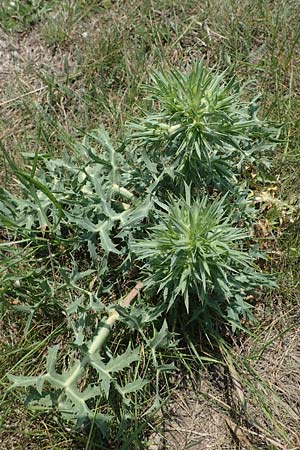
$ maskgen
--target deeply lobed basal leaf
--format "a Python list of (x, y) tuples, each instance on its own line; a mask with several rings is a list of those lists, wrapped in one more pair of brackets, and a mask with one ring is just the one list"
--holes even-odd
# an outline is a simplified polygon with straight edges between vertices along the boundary
[[(49, 394), (44, 385), (50, 385), (52, 389), (56, 389), (58, 394), (52, 398), (51, 406), (58, 409), (62, 413), (64, 417), (73, 422), (78, 426), (89, 420), (93, 421), (97, 415), (101, 431), (104, 433), (107, 429), (102, 427), (104, 418), (107, 423), (112, 416), (95, 413), (95, 408), (97, 403), (97, 399), (102, 398), (108, 400), (110, 399), (110, 386), (113, 384), (116, 390), (118, 391), (126, 406), (130, 405), (130, 400), (127, 395), (142, 389), (149, 381), (138, 378), (130, 382), (120, 384), (115, 376), (125, 369), (127, 369), (135, 362), (139, 360), (139, 349), (130, 350), (129, 346), (124, 353), (114, 358), (112, 357), (106, 364), (98, 354), (90, 355), (88, 358), (84, 357), (71, 365), (69, 369), (61, 374), (56, 371), (58, 346), (49, 349), (47, 360), (46, 371), (43, 375), (27, 377), (23, 376), (8, 375), (9, 380), (13, 382), (12, 388), (21, 387), (33, 387), (39, 395), (29, 395), (27, 403), (39, 404), (44, 406)], [(78, 389), (78, 384), (88, 365), (96, 369), (98, 376), (98, 382), (93, 385), (88, 385), (82, 390)]]

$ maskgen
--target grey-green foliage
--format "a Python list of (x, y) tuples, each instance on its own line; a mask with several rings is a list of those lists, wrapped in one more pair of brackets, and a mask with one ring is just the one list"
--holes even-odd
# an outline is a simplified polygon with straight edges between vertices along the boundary
[(242, 98), (243, 90), (241, 84), (233, 78), (227, 82), (226, 73), (218, 74), (205, 68), (201, 62), (195, 64), (188, 74), (178, 70), (158, 71), (152, 75), (152, 84), (146, 87), (147, 93), (154, 104), (152, 110), (145, 112), (143, 116), (130, 123), (131, 139), (137, 140), (143, 150), (143, 157), (146, 153), (152, 163), (167, 169), (169, 173), (176, 172), (175, 183), (183, 183), (186, 178), (196, 184), (220, 190), (234, 189), (241, 180), (241, 176), (245, 163), (255, 166), (258, 171), (269, 167), (269, 157), (274, 149), (278, 131), (270, 127), (257, 117), (258, 106), (255, 98), (249, 102)]
[(230, 322), (234, 330), (238, 324), (241, 315), (248, 319), (251, 317), (251, 306), (245, 300), (247, 295), (258, 286), (274, 286), (274, 282), (256, 270), (255, 261), (258, 255), (251, 252), (245, 243), (249, 238), (248, 232), (232, 224), (233, 217), (226, 206), (226, 197), (210, 201), (207, 196), (191, 201), (191, 191), (186, 185), (186, 199), (171, 199), (166, 205), (161, 205), (162, 209), (159, 214), (158, 224), (151, 228), (147, 239), (141, 239), (132, 243), (132, 249), (145, 264), (144, 269), (146, 277), (145, 286), (162, 295), (167, 309), (171, 307), (175, 301), (183, 300), (187, 311), (197, 309), (201, 311), (201, 316), (206, 319), (211, 316)]
[[(137, 377), (132, 381), (120, 383), (117, 377), (119, 373), (132, 366), (132, 364), (140, 359), (138, 348), (132, 350), (129, 346), (125, 352), (115, 357), (111, 356), (107, 362), (99, 353), (110, 331), (111, 325), (108, 320), (100, 323), (94, 338), (80, 347), (81, 357), (74, 358), (68, 368), (59, 373), (56, 368), (57, 362), (58, 346), (49, 348), (48, 353), (45, 373), (35, 376), (21, 376), (7, 375), (13, 383), (13, 387), (34, 387), (26, 402), (32, 406), (37, 405), (42, 406), (46, 409), (55, 408), (69, 421), (74, 422), (78, 428), (89, 420), (94, 422), (100, 429), (103, 435), (107, 435), (107, 425), (114, 417), (116, 412), (108, 406), (113, 404), (113, 399), (117, 392), (124, 415), (131, 404), (130, 395), (143, 388), (148, 381)], [(89, 383), (83, 388), (79, 387), (80, 380), (85, 378), (88, 365), (97, 372), (97, 382)], [(114, 389), (111, 394), (112, 385)]]
[[(119, 254), (124, 252), (124, 248), (118, 249), (109, 236), (114, 227), (116, 236), (118, 229), (122, 231), (122, 238), (126, 239), (126, 230), (136, 227), (147, 216), (151, 203), (149, 196), (137, 198), (123, 186), (123, 177), (126, 178), (126, 163), (122, 154), (116, 151), (111, 144), (107, 134), (104, 130), (98, 129), (86, 136), (82, 143), (74, 144), (75, 157), (65, 154), (63, 158), (53, 159), (45, 157), (40, 157), (39, 168), (34, 174), (29, 174), (18, 169), (11, 160), (15, 174), (18, 178), (22, 195), (17, 196), (2, 188), (0, 192), (0, 219), (3, 225), (12, 228), (23, 234), (33, 236), (39, 234), (51, 233), (65, 245), (69, 243), (76, 250), (86, 243), (92, 260), (99, 258), (99, 246), (104, 252)], [(102, 150), (100, 155), (94, 152), (93, 143), (101, 146)]]
[[(89, 275), (91, 271), (79, 272), (75, 269), (69, 278), (69, 287), (73, 289), (74, 302), (65, 310), (70, 327), (73, 331), (74, 342), (63, 355), (59, 355), (59, 344), (49, 348), (46, 360), (46, 372), (33, 376), (19, 376), (8, 374), (8, 378), (13, 382), (12, 388), (26, 387), (30, 389), (26, 402), (29, 407), (45, 410), (54, 409), (60, 412), (66, 421), (73, 423), (76, 428), (81, 427), (91, 422), (98, 427), (105, 438), (110, 435), (109, 426), (113, 424), (124, 430), (127, 421), (134, 417), (133, 406), (133, 399), (149, 382), (142, 371), (138, 370), (140, 358), (140, 347), (134, 347), (129, 343), (125, 351), (119, 350), (120, 342), (117, 346), (117, 352), (106, 342), (116, 322), (121, 318), (118, 311), (122, 312), (123, 322), (131, 328), (133, 322), (139, 325), (134, 329), (139, 331), (144, 338), (144, 352), (148, 351), (148, 359), (146, 369), (153, 367), (157, 374), (156, 392), (153, 401), (153, 405), (159, 406), (160, 401), (158, 380), (160, 371), (174, 370), (174, 365), (158, 365), (156, 353), (161, 348), (170, 346), (171, 334), (165, 321), (159, 332), (154, 331), (152, 336), (147, 337), (143, 331), (146, 325), (150, 323), (160, 315), (154, 309), (135, 306), (128, 319), (125, 304), (105, 306), (93, 293), (79, 289), (78, 282)], [(75, 297), (78, 290), (84, 291), (80, 297)], [(149, 402), (143, 412), (145, 415), (145, 409), (152, 410)], [(65, 292), (68, 287), (66, 283)]]
[[(23, 311), (28, 313), (27, 330), (37, 309), (58, 297), (56, 303), (65, 313), (68, 325), (74, 335), (73, 345), (67, 353), (72, 361), (64, 368), (55, 347), (49, 350), (46, 373), (32, 377), (9, 376), (16, 386), (34, 387), (32, 401), (56, 407), (79, 424), (88, 419), (93, 419), (105, 434), (105, 424), (111, 416), (120, 417), (112, 405), (121, 405), (122, 417), (126, 416), (131, 405), (129, 395), (145, 388), (144, 375), (138, 376), (138, 349), (129, 349), (118, 354), (103, 345), (110, 329), (105, 321), (98, 323), (104, 312), (110, 314), (111, 305), (104, 306), (104, 300), (118, 298), (122, 287), (133, 280), (142, 280), (147, 290), (143, 300), (129, 311), (120, 306), (112, 306), (128, 331), (127, 342), (131, 340), (131, 332), (139, 333), (156, 374), (156, 389), (154, 405), (160, 405), (159, 374), (174, 367), (157, 360), (157, 348), (171, 346), (167, 323), (168, 311), (184, 302), (187, 311), (200, 321), (207, 334), (216, 332), (219, 325), (230, 324), (233, 330), (241, 324), (241, 319), (251, 317), (251, 307), (247, 302), (247, 295), (262, 286), (272, 287), (274, 283), (259, 271), (254, 262), (260, 255), (251, 250), (250, 233), (255, 211), (249, 207), (247, 177), (243, 177), (244, 164), (263, 164), (265, 151), (273, 149), (275, 131), (266, 128), (257, 117), (255, 103), (242, 101), (239, 84), (205, 69), (202, 64), (196, 64), (188, 76), (176, 70), (153, 74), (153, 86), (148, 89), (159, 110), (133, 122), (129, 140), (114, 148), (104, 129), (92, 130), (79, 142), (72, 143), (71, 151), (58, 158), (35, 154), (28, 156), (31, 163), (29, 171), (21, 170), (7, 157), (19, 183), (17, 194), (0, 189), (0, 224), (6, 241), (0, 247), (4, 253), (4, 269), (1, 275), (3, 296), (9, 297), (12, 291), (11, 282), (17, 282), (21, 287), (15, 289)], [(26, 262), (27, 255), (29, 266), (35, 269), (22, 276), (16, 274), (16, 268)], [(79, 388), (79, 381), (86, 376), (86, 388)], [(229, 191), (225, 197), (220, 197), (225, 188)], [(37, 296), (31, 295), (31, 290), (42, 294)], [(84, 265), (82, 272), (78, 271), (79, 264)], [(248, 229), (241, 227), (247, 221)]]

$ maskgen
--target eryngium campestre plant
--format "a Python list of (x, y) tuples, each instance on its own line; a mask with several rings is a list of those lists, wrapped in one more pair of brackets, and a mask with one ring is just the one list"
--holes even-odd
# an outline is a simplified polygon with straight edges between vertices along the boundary
[(251, 307), (245, 300), (248, 294), (256, 288), (263, 285), (271, 287), (275, 285), (270, 279), (257, 271), (255, 264), (255, 255), (245, 248), (245, 240), (250, 237), (244, 230), (231, 225), (231, 217), (223, 199), (209, 200), (206, 196), (202, 199), (191, 202), (189, 189), (185, 199), (177, 199), (164, 206), (164, 211), (160, 211), (158, 224), (151, 229), (148, 239), (136, 241), (132, 246), (133, 251), (141, 261), (145, 261), (144, 270), (146, 274), (145, 286), (152, 291), (161, 293), (167, 309), (179, 301), (183, 301), (187, 311), (196, 308), (198, 312), (203, 318), (230, 322), (234, 329), (238, 325), (241, 316), (247, 319), (251, 318)]
[(255, 100), (249, 102), (242, 99), (242, 85), (233, 79), (227, 81), (225, 73), (218, 74), (204, 67), (199, 61), (188, 74), (175, 69), (162, 72), (157, 71), (152, 76), (152, 85), (144, 87), (149, 97), (152, 101), (154, 112), (145, 112), (143, 117), (132, 122), (129, 126), (131, 130), (131, 139), (137, 140), (147, 158), (168, 171), (175, 173), (179, 182), (188, 179), (202, 185), (220, 190), (225, 190), (235, 185), (242, 172), (244, 162), (256, 165), (259, 170), (268, 165), (267, 152), (273, 149), (277, 132), (274, 128), (268, 128), (257, 116), (258, 107)]

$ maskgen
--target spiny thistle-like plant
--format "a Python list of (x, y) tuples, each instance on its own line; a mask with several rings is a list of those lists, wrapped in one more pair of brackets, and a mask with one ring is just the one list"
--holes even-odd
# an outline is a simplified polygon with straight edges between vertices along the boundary
[(251, 306), (245, 302), (246, 295), (260, 285), (272, 286), (273, 282), (255, 270), (254, 258), (242, 243), (249, 237), (245, 230), (231, 226), (231, 217), (223, 199), (216, 199), (210, 202), (206, 196), (200, 200), (191, 201), (190, 190), (186, 189), (186, 199), (173, 200), (164, 206), (164, 211), (160, 212), (158, 224), (151, 229), (148, 239), (136, 241), (131, 247), (141, 261), (145, 262), (144, 270), (147, 274), (145, 286), (162, 293), (168, 310), (175, 301), (184, 301), (187, 312), (199, 302), (203, 318), (207, 319), (214, 314), (230, 322), (234, 329), (239, 322), (241, 314), (249, 318)]
[[(204, 186), (223, 190), (236, 184), (236, 177), (240, 175), (243, 162), (254, 163), (255, 159), (260, 158), (259, 165), (267, 164), (264, 153), (269, 147), (274, 148), (273, 140), (276, 134), (275, 129), (269, 129), (257, 117), (257, 106), (254, 101), (250, 102), (243, 101), (241, 97), (242, 91), (240, 83), (232, 79), (226, 82), (226, 73), (216, 74), (213, 71), (206, 69), (200, 61), (194, 65), (191, 71), (187, 74), (175, 69), (162, 72), (157, 72), (152, 75), (152, 85), (146, 86), (146, 90), (154, 103), (154, 112), (145, 113), (143, 117), (132, 122), (129, 126), (131, 130), (131, 138), (137, 140), (143, 148), (148, 150), (143, 152), (155, 163), (163, 165), (169, 172), (174, 171), (184, 179), (185, 177), (199, 185), (199, 181)], [(270, 136), (272, 141), (267, 142)]]
[[(139, 349), (132, 349), (130, 330), (138, 331), (156, 372), (156, 398), (154, 406), (159, 404), (159, 372), (174, 368), (156, 359), (156, 349), (170, 346), (170, 335), (165, 317), (167, 310), (181, 303), (207, 328), (230, 323), (233, 329), (241, 325), (241, 317), (251, 318), (251, 306), (247, 302), (247, 295), (261, 286), (274, 286), (273, 281), (260, 273), (255, 264), (257, 255), (249, 249), (249, 234), (239, 226), (247, 221), (249, 200), (247, 178), (243, 176), (243, 164), (263, 164), (265, 151), (273, 148), (274, 130), (266, 128), (256, 115), (256, 103), (242, 101), (240, 85), (233, 80), (227, 82), (225, 74), (217, 75), (198, 62), (187, 75), (176, 70), (154, 73), (152, 86), (147, 88), (157, 110), (131, 123), (130, 142), (124, 142), (115, 149), (104, 129), (93, 130), (79, 143), (71, 143), (72, 156), (66, 152), (60, 159), (35, 153), (30, 156), (32, 166), (29, 172), (21, 170), (7, 157), (19, 185), (18, 194), (0, 188), (0, 224), (6, 242), (0, 244), (5, 253), (4, 270), (0, 273), (3, 296), (9, 300), (15, 294), (23, 311), (30, 314), (25, 330), (29, 330), (33, 315), (43, 304), (49, 313), (49, 298), (63, 310), (75, 338), (72, 348), (65, 351), (67, 364), (58, 356), (58, 346), (49, 348), (45, 372), (32, 377), (9, 375), (14, 387), (30, 387), (31, 400), (40, 406), (53, 407), (80, 425), (87, 420), (96, 422), (104, 435), (113, 415), (120, 422), (128, 417), (131, 404), (130, 395), (143, 390), (149, 371), (148, 361), (140, 375), (133, 365), (139, 358)], [(141, 302), (128, 312), (126, 305), (114, 303), (124, 285), (140, 278), (141, 260), (144, 265), (143, 286), (157, 301), (155, 306)], [(112, 326), (119, 318), (123, 321), (128, 347), (119, 354), (120, 343), (116, 341), (117, 354), (104, 344)], [(22, 275), (24, 256), (28, 256), (29, 272)], [(78, 265), (83, 264), (85, 270), (77, 272)], [(213, 201), (209, 196), (215, 196), (217, 190), (220, 196)], [(230, 193), (221, 199), (224, 188)], [(113, 304), (104, 306), (108, 298)]]
[[(21, 376), (7, 375), (13, 383), (12, 387), (31, 387), (31, 393), (27, 399), (27, 404), (42, 406), (44, 409), (55, 408), (69, 421), (74, 423), (78, 427), (89, 421), (93, 421), (101, 431), (103, 435), (107, 435), (107, 426), (113, 418), (113, 409), (108, 413), (107, 403), (113, 403), (112, 396), (117, 393), (125, 408), (130, 405), (129, 395), (143, 388), (148, 381), (136, 377), (134, 381), (128, 382), (121, 385), (118, 381), (116, 375), (128, 368), (135, 362), (139, 360), (139, 348), (132, 349), (128, 347), (120, 356), (112, 357), (107, 361), (100, 354), (115, 322), (119, 319), (119, 314), (115, 309), (111, 309), (106, 320), (101, 321), (91, 340), (83, 340), (82, 344), (78, 346), (78, 333), (76, 333), (76, 347), (80, 347), (81, 355), (72, 361), (67, 369), (59, 373), (56, 368), (57, 364), (59, 346), (49, 348), (45, 372), (36, 376)], [(86, 376), (87, 367), (93, 368), (97, 374), (96, 382), (87, 385), (80, 389), (80, 381)], [(141, 288), (142, 284), (138, 284), (121, 303), (122, 308), (126, 308), (136, 296)], [(81, 328), (84, 322), (81, 316)], [(110, 393), (114, 387), (114, 394)], [(97, 310), (101, 309), (98, 304)]]

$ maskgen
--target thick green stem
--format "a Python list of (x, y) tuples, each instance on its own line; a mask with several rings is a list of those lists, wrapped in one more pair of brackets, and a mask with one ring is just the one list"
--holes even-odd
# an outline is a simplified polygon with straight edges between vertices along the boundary
[[(97, 335), (95, 337), (89, 348), (88, 353), (91, 356), (98, 351), (100, 351), (104, 344), (114, 324), (119, 318), (119, 313), (114, 309), (99, 330)], [(136, 285), (125, 298), (120, 304), (120, 306), (125, 307), (129, 306), (131, 302), (138, 294), (143, 285), (141, 283), (137, 283)]]
[(95, 353), (101, 349), (105, 342), (112, 328), (112, 327), (120, 315), (114, 310), (101, 327), (98, 332), (90, 346), (89, 351), (88, 349), (88, 354), (92, 356)]
[[(119, 313), (115, 310), (113, 310), (102, 326), (99, 329), (98, 333), (94, 338), (90, 346), (88, 351), (88, 355), (84, 357), (81, 361), (76, 363), (77, 365), (76, 369), (72, 371), (72, 375), (68, 378), (64, 384), (64, 388), (67, 390), (71, 384), (80, 378), (84, 371), (85, 366), (89, 363), (90, 359), (96, 352), (101, 350), (113, 326), (119, 317)], [(137, 283), (136, 285), (125, 298), (120, 304), (120, 306), (125, 307), (129, 306), (132, 300), (137, 296), (139, 292), (142, 287), (142, 283)]]

